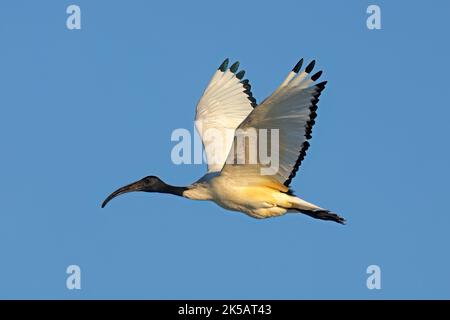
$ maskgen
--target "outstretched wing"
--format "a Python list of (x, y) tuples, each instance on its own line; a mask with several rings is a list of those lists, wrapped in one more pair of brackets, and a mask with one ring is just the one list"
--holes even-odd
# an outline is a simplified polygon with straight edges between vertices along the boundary
[(256, 105), (256, 101), (253, 97), (251, 91), (251, 87), (248, 80), (241, 80), (246, 72), (242, 70), (238, 72), (239, 62), (235, 63), (228, 69), (228, 58), (221, 65), (215, 73), (197, 105), (195, 123), (196, 128), (202, 140), (206, 155), (208, 166), (208, 172), (215, 172), (221, 170), (225, 162), (232, 144), (235, 130), (238, 126), (248, 115)]
[[(285, 186), (289, 186), (306, 154), (309, 144), (308, 140), (311, 138), (312, 128), (315, 123), (317, 104), (321, 93), (325, 87), (326, 81), (316, 84), (316, 80), (321, 76), (322, 70), (310, 76), (315, 64), (314, 59), (303, 71), (299, 72), (304, 61), (301, 59), (276, 91), (252, 111), (249, 115), (240, 125), (237, 130), (246, 133), (253, 128), (261, 140), (261, 131), (268, 129), (266, 134), (269, 138), (273, 129), (278, 129), (278, 148), (274, 149), (278, 152), (277, 167), (271, 174), (267, 173), (267, 178)], [(256, 145), (258, 156), (256, 164), (249, 163), (249, 147), (240, 149), (233, 144), (229, 156), (221, 174), (231, 173), (235, 175), (247, 177), (261, 175), (261, 168), (271, 166), (261, 162), (259, 152), (261, 141)], [(237, 158), (247, 159), (243, 164), (236, 163)], [(270, 141), (271, 148), (277, 141)], [(239, 151), (245, 155), (239, 155)]]

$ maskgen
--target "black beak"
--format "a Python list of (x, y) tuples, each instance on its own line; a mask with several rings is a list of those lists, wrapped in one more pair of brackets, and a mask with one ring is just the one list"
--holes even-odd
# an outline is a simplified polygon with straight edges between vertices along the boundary
[(108, 196), (104, 201), (101, 206), (103, 209), (106, 205), (106, 204), (114, 198), (120, 195), (131, 192), (137, 191), (141, 191), (143, 188), (143, 182), (140, 180), (120, 188), (115, 191)]

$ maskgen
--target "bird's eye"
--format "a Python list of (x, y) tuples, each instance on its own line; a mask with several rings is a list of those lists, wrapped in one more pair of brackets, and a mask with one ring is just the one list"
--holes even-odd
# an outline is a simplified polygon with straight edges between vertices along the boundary
[(152, 180), (151, 178), (147, 177), (145, 179), (144, 177), (144, 181), (143, 179), (145, 185), (147, 185), (151, 184)]

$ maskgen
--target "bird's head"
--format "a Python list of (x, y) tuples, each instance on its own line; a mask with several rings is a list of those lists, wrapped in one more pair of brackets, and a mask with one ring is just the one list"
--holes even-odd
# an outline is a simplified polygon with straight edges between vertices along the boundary
[(118, 189), (112, 193), (106, 198), (102, 204), (102, 208), (106, 206), (109, 201), (118, 196), (126, 193), (138, 191), (149, 192), (165, 192), (168, 186), (168, 185), (159, 178), (155, 176), (147, 176), (137, 181), (122, 187)]

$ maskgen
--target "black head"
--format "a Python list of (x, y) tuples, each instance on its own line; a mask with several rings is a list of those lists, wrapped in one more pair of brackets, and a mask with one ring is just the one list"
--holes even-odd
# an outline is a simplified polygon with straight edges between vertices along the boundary
[(167, 186), (162, 180), (155, 176), (147, 176), (137, 181), (120, 188), (115, 191), (108, 196), (102, 204), (102, 208), (106, 206), (109, 201), (118, 196), (126, 193), (139, 191), (146, 192), (165, 192)]
[(161, 179), (156, 176), (147, 176), (136, 182), (140, 184), (139, 188), (140, 189), (136, 191), (153, 192), (158, 192), (162, 190), (166, 185)]

